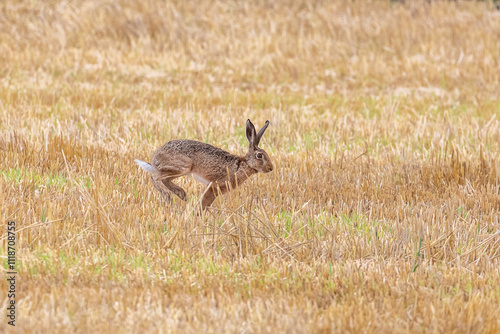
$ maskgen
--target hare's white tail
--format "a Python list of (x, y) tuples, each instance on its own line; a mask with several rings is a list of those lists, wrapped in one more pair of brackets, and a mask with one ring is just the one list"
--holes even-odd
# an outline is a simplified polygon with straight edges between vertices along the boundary
[(155, 167), (154, 167), (150, 164), (146, 162), (136, 159), (135, 158), (135, 163), (139, 166), (145, 171), (151, 173), (157, 172), (156, 171)]

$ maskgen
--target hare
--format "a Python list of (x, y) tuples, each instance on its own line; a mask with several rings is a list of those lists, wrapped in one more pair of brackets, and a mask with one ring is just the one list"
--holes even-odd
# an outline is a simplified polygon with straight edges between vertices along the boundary
[(185, 201), (187, 200), (186, 191), (172, 182), (176, 178), (187, 175), (193, 175), (195, 180), (208, 185), (201, 199), (201, 211), (205, 210), (215, 199), (217, 195), (222, 194), (242, 184), (247, 178), (259, 172), (268, 173), (273, 170), (273, 165), (267, 153), (258, 147), (259, 142), (268, 126), (270, 121), (266, 121), (264, 126), (257, 133), (251, 121), (247, 119), (246, 126), (246, 136), (249, 142), (249, 148), (247, 154), (241, 157), (205, 143), (192, 140), (173, 140), (156, 150), (153, 155), (151, 164), (137, 159), (135, 161), (142, 169), (152, 174), (151, 178), (154, 186), (168, 203), (172, 202), (172, 193)]

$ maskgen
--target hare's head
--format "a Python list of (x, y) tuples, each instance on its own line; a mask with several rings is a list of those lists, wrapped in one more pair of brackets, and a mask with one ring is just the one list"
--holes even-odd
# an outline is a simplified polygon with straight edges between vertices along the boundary
[(270, 123), (267, 120), (265, 124), (257, 133), (254, 126), (250, 120), (247, 120), (246, 125), (246, 135), (249, 142), (249, 148), (248, 152), (245, 157), (248, 165), (259, 172), (266, 173), (270, 173), (273, 169), (273, 165), (267, 153), (263, 150), (258, 147), (261, 138)]

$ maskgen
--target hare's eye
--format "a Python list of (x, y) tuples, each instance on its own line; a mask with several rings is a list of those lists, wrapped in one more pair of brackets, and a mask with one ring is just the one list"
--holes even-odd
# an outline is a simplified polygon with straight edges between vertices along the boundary
[(263, 157), (264, 156), (260, 153), (257, 153), (256, 155), (257, 159), (262, 159)]

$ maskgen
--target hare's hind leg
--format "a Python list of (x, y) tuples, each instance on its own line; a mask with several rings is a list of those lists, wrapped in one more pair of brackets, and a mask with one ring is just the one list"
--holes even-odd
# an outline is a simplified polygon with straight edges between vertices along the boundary
[(170, 191), (176, 195), (181, 199), (185, 201), (187, 201), (187, 196), (185, 191), (179, 186), (175, 184), (169, 179), (164, 179), (166, 180), (162, 180), (162, 182)]
[(163, 199), (169, 204), (173, 203), (172, 202), (172, 197), (171, 193), (161, 180), (156, 179), (155, 177), (151, 176), (151, 179), (155, 187), (160, 193)]
[(179, 159), (168, 164), (164, 164), (160, 166), (154, 166), (161, 174), (152, 176), (153, 183), (157, 190), (159, 190), (163, 197), (168, 203), (172, 203), (172, 193), (176, 195), (181, 199), (185, 201), (187, 200), (187, 196), (185, 191), (180, 187), (172, 182), (173, 179), (183, 176), (191, 172), (192, 160), (186, 157), (183, 159)]
[(176, 194), (181, 200), (187, 201), (187, 196), (185, 191), (179, 186), (175, 184), (169, 179), (156, 179), (155, 177), (151, 177), (153, 183), (156, 189), (159, 191), (166, 202), (171, 203), (172, 199), (171, 193)]
[(185, 191), (179, 186), (170, 181), (174, 178), (163, 179), (152, 176), (151, 178), (154, 185), (156, 189), (160, 192), (162, 196), (168, 203), (172, 203), (172, 198), (171, 193), (176, 194), (181, 200), (187, 201), (187, 196)]

